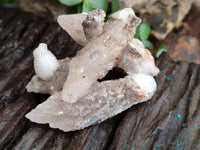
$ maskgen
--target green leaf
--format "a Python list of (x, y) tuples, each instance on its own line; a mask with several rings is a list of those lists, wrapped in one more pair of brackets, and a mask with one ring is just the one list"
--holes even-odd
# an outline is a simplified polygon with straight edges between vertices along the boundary
[(8, 8), (12, 8), (17, 9), (19, 8), (15, 5), (10, 3), (8, 3), (4, 5), (4, 7)]
[(156, 51), (156, 56), (157, 58), (164, 52), (168, 53), (168, 51), (165, 46), (166, 45), (162, 43), (158, 48), (157, 53)]
[(139, 27), (139, 36), (141, 41), (147, 40), (149, 37), (151, 30), (151, 29), (148, 23), (144, 22), (142, 22)]
[(106, 13), (108, 9), (108, 0), (87, 0), (91, 5), (94, 9), (103, 9)]
[(117, 11), (118, 11), (119, 7), (119, 0), (112, 0), (111, 8), (112, 12), (113, 13)]
[(59, 2), (65, 5), (70, 6), (74, 6), (79, 4), (83, 1), (81, 0), (58, 0)]
[(0, 0), (0, 6), (4, 6), (9, 3), (13, 1), (14, 0)]
[(135, 38), (140, 39), (139, 30), (139, 25), (136, 29), (136, 31), (134, 37)]
[(85, 0), (83, 1), (82, 12), (89, 12), (93, 10), (93, 7), (92, 7), (90, 2), (87, 0)]
[(160, 48), (162, 49), (158, 49), (156, 53), (156, 56), (157, 58), (161, 56), (160, 55), (164, 52), (168, 53), (168, 50), (165, 48)]
[(165, 49), (165, 47), (166, 49), (165, 44), (161, 43), (163, 44), (159, 45), (158, 50), (161, 49)]
[(82, 4), (79, 4), (77, 7), (77, 13), (82, 13)]
[(107, 14), (104, 21), (106, 22), (108, 20), (112, 14), (112, 13), (108, 14)]
[(143, 44), (145, 48), (149, 49), (149, 50), (153, 51), (153, 44), (148, 40), (144, 40), (146, 41), (142, 41)]
[(67, 14), (73, 14), (78, 13), (78, 9), (79, 5), (81, 5), (81, 12), (79, 13), (82, 13), (82, 4), (81, 4), (73, 6), (72, 6), (68, 8)]

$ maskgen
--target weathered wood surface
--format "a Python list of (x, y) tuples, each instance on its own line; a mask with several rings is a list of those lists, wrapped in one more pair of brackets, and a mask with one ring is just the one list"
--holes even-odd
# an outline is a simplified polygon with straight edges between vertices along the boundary
[(16, 10), (0, 8), (0, 149), (11, 150), (9, 149), (20, 150), (27, 150), (32, 149), (41, 150), (45, 149), (50, 150), (83, 150), (81, 149), (90, 150), (100, 149), (117, 150), (125, 149), (130, 150), (149, 150), (153, 149), (172, 150), (200, 150), (200, 66), (195, 64), (191, 64), (183, 62), (175, 63), (166, 55), (162, 55), (156, 62), (161, 71), (156, 80), (158, 84), (158, 89), (153, 97), (150, 101), (137, 105), (116, 116), (101, 123), (79, 131), (65, 133), (56, 129), (51, 129), (46, 125), (35, 124), (26, 119), (24, 115), (48, 97), (44, 95), (36, 94), (26, 92), (25, 86), (34, 73), (33, 68), (33, 63), (32, 50), (41, 42), (47, 43), (49, 48), (58, 58), (62, 58), (75, 55), (76, 50), (82, 48), (74, 42), (57, 24), (51, 24), (40, 18), (34, 17), (33, 15), (22, 12), (16, 12)]

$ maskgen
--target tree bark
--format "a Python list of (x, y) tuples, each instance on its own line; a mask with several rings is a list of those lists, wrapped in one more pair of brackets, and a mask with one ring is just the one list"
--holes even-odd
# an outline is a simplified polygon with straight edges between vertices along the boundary
[[(65, 133), (56, 129), (51, 129), (46, 125), (42, 125), (31, 122), (25, 118), (25, 114), (45, 100), (47, 96), (38, 94), (26, 93), (25, 86), (34, 74), (33, 67), (33, 63), (32, 50), (41, 42), (47, 43), (50, 50), (59, 58), (63, 58), (67, 56), (74, 56), (81, 47), (72, 40), (57, 24), (53, 24), (46, 22), (42, 19), (23, 12), (17, 12), (11, 9), (0, 8), (0, 20), (3, 20), (0, 24), (0, 65), (0, 144), (0, 149), (13, 149), (20, 150), (24, 149), (51, 150), (55, 149), (60, 150), (64, 149), (69, 150), (91, 150), (100, 149), (119, 150), (123, 149), (132, 150), (149, 150), (153, 149), (172, 150), (178, 149), (191, 150), (198, 150), (200, 146), (200, 66), (196, 64), (183, 62), (174, 63), (167, 54), (161, 56), (156, 62), (161, 71), (156, 80), (158, 84), (158, 88), (152, 99), (148, 101), (134, 106), (118, 115), (99, 124), (94, 125), (79, 131)], [(30, 17), (27, 21), (27, 14)], [(22, 18), (18, 16), (26, 16)], [(19, 26), (16, 22), (20, 22)]]

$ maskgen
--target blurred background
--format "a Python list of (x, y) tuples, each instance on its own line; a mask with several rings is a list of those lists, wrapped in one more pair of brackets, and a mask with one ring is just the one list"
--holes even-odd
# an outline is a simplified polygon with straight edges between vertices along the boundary
[(69, 14), (76, 13), (89, 12), (95, 9), (99, 8), (104, 10), (107, 14), (107, 19), (111, 14), (120, 9), (127, 7), (133, 8), (136, 14), (141, 17), (144, 23), (138, 29), (137, 33), (138, 33), (135, 37), (141, 40), (146, 48), (148, 48), (158, 58), (162, 52), (169, 52), (169, 54), (173, 59), (175, 61), (181, 61), (194, 62), (200, 65), (200, 31), (198, 26), (200, 25), (200, 1), (198, 0), (133, 0), (53, 0), (49, 1), (45, 0), (0, 0), (0, 5), (6, 7), (13, 7), (17, 9), (32, 13), (38, 16), (42, 17), (50, 22), (56, 22), (58, 15), (63, 14)]

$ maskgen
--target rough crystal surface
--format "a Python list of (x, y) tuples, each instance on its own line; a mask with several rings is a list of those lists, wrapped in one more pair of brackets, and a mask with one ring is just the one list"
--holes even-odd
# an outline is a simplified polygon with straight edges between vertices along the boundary
[(57, 93), (53, 95), (46, 101), (36, 107), (36, 108), (26, 115), (31, 121), (39, 123), (49, 123), (51, 128), (58, 128), (64, 131), (78, 130), (99, 122), (101, 122), (125, 110), (135, 104), (143, 102), (151, 98), (154, 93), (156, 89), (156, 83), (152, 76), (141, 74), (134, 74), (121, 79), (101, 82), (96, 82), (90, 90), (89, 90), (88, 94), (81, 98), (75, 103), (67, 103), (61, 100), (61, 93)]
[[(48, 100), (37, 106), (37, 107), (25, 116), (31, 120), (31, 121), (39, 123), (49, 123), (50, 127), (54, 128), (58, 128), (64, 131), (69, 131), (78, 130), (99, 122), (103, 121), (125, 110), (135, 104), (143, 102), (151, 98), (155, 91), (157, 86), (153, 76), (157, 75), (159, 70), (156, 66), (153, 58), (148, 50), (147, 51), (139, 40), (132, 38), (135, 33), (135, 29), (140, 24), (140, 19), (136, 17), (133, 11), (129, 7), (116, 13), (104, 24), (102, 21), (104, 16), (95, 12), (89, 13), (88, 16), (86, 14), (68, 15), (60, 16), (58, 19), (59, 24), (70, 34), (72, 38), (85, 47), (72, 59), (67, 58), (59, 61), (59, 67), (50, 79), (46, 80), (43, 80), (36, 74), (26, 87), (29, 92), (44, 93), (48, 93), (51, 95)], [(98, 82), (98, 80), (104, 77), (112, 68), (116, 66), (124, 70), (127, 76), (123, 78)], [(94, 21), (86, 26), (85, 31), (81, 24), (85, 21)], [(63, 102), (63, 96), (67, 96), (67, 100)], [(101, 29), (96, 32), (95, 28)], [(88, 20), (89, 17), (94, 19)]]
[(95, 37), (99, 36), (103, 31), (104, 21), (105, 16), (106, 16), (104, 11), (100, 9), (97, 9), (89, 13), (88, 14), (86, 18), (83, 22), (82, 24), (83, 26), (84, 32), (86, 36), (86, 37), (88, 40)]
[(149, 51), (150, 50), (145, 49), (141, 42), (139, 42), (139, 40), (133, 38), (132, 42), (127, 46), (125, 51), (123, 52), (121, 60), (119, 62), (118, 67), (123, 68), (124, 71), (128, 74), (147, 74), (153, 76), (157, 75), (159, 73), (159, 69), (155, 66), (154, 58), (153, 57)]
[(67, 57), (67, 58), (60, 60), (59, 61), (59, 67), (54, 74), (49, 80), (42, 80), (38, 75), (34, 75), (31, 80), (26, 87), (26, 88), (28, 92), (32, 92), (46, 94), (51, 94), (51, 95), (62, 90), (63, 84), (65, 81), (68, 75), (69, 70), (68, 68), (68, 64), (70, 60), (71, 59)]
[[(61, 99), (68, 102), (72, 103), (77, 101), (77, 99), (85, 95), (91, 86), (96, 80), (104, 77), (107, 73), (110, 70), (116, 65), (116, 61), (124, 50), (125, 48), (131, 40), (133, 35), (135, 34), (135, 30), (140, 21), (141, 20), (134, 15), (128, 13), (127, 16), (128, 16), (126, 20), (120, 18), (114, 19), (111, 17), (107, 22), (104, 27), (104, 32), (97, 38), (91, 39), (80, 52), (78, 52), (77, 56), (72, 59), (69, 64), (69, 69), (70, 71), (67, 80), (65, 81), (61, 95)], [(134, 20), (133, 25), (129, 25), (132, 20)], [(130, 10), (134, 13), (132, 9)], [(115, 15), (117, 14), (112, 14)]]

